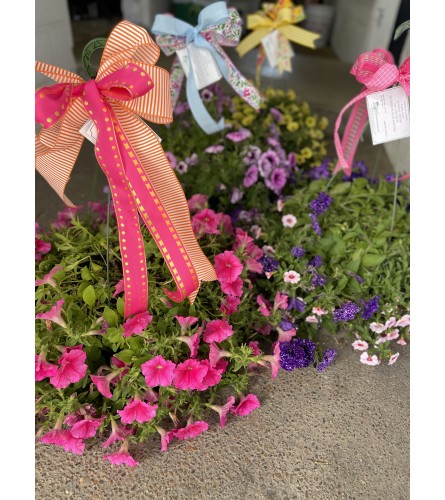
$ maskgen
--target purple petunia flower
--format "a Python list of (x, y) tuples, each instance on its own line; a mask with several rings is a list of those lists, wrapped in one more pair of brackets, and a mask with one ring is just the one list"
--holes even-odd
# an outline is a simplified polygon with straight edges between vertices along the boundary
[(243, 198), (244, 194), (244, 192), (239, 189), (240, 188), (235, 187), (232, 192), (230, 201), (231, 201), (232, 204), (236, 204), (237, 203)]
[(243, 128), (241, 128), (237, 131), (231, 132), (227, 134), (226, 135), (225, 137), (230, 140), (237, 143), (242, 141), (252, 136), (252, 134), (250, 130)]
[(326, 283), (327, 279), (321, 275), (317, 273), (314, 273), (312, 279), (312, 286), (324, 286)]
[(300, 246), (296, 246), (291, 249), (291, 254), (296, 258), (300, 258), (304, 256), (305, 254), (305, 249)]
[(314, 231), (317, 235), (321, 237), (322, 233), (321, 228), (316, 217), (313, 213), (310, 213), (309, 215), (312, 221), (312, 227)]
[(189, 105), (187, 101), (183, 101), (185, 102), (178, 102), (174, 109), (174, 115), (178, 115), (181, 114), (189, 109)]
[(277, 109), (272, 107), (270, 110), (269, 110), (273, 118), (279, 123), (281, 122), (283, 118), (283, 114)]
[(259, 259), (259, 261), (263, 266), (263, 271), (266, 272), (272, 272), (277, 270), (279, 265), (279, 262), (273, 258), (266, 255)]
[(273, 147), (280, 147), (280, 143), (278, 139), (275, 137), (268, 137), (266, 140), (269, 145)]
[(308, 267), (311, 266), (316, 268), (321, 267), (322, 263), (322, 258), (320, 255), (316, 255), (314, 258), (310, 259), (308, 263)]
[(345, 322), (353, 320), (358, 313), (360, 312), (361, 308), (356, 304), (352, 302), (348, 302), (344, 304), (339, 308), (334, 310), (333, 313), (333, 318), (335, 322), (341, 321)]
[(283, 319), (278, 326), (283, 330), (285, 331), (289, 331), (289, 330), (293, 329), (293, 325), (292, 322), (288, 321), (287, 319)]
[(331, 172), (329, 170), (329, 165), (330, 161), (331, 161), (329, 157), (326, 157), (321, 164), (317, 167), (313, 167), (309, 170), (308, 175), (310, 180), (314, 180), (319, 179), (328, 178), (331, 176)]
[(369, 320), (372, 315), (379, 310), (379, 301), (380, 297), (377, 295), (368, 301), (364, 303), (362, 316), (365, 320)]
[(317, 367), (317, 371), (320, 372), (324, 371), (332, 362), (337, 352), (335, 349), (327, 349), (323, 354), (323, 358), (321, 362), (318, 363)]
[(331, 204), (333, 200), (328, 194), (324, 192), (320, 192), (317, 197), (310, 203), (310, 207), (312, 211), (315, 215), (320, 215), (326, 211), (329, 207)]
[(266, 186), (277, 194), (278, 194), (285, 185), (287, 180), (285, 171), (281, 168), (275, 168), (272, 172), (270, 176), (265, 182)]
[(257, 182), (258, 178), (258, 169), (255, 165), (251, 165), (246, 172), (243, 182), (243, 186), (246, 188), (250, 187)]
[(257, 162), (257, 161), (260, 157), (262, 152), (260, 148), (256, 146), (248, 146), (248, 147), (244, 149), (242, 153), (243, 157), (243, 161), (246, 165), (250, 165)]
[(286, 310), (289, 311), (293, 309), (301, 313), (305, 312), (305, 302), (301, 299), (297, 297), (298, 298), (289, 298), (288, 301), (288, 306)]
[(212, 145), (210, 146), (209, 146), (203, 150), (207, 153), (212, 154), (217, 154), (221, 152), (225, 149), (223, 145)]
[(176, 165), (176, 166), (175, 170), (182, 174), (182, 173), (186, 173), (188, 170), (188, 164), (184, 161), (179, 161)]
[(290, 372), (296, 368), (304, 368), (309, 366), (314, 360), (315, 344), (309, 339), (295, 338), (289, 342), (280, 342), (280, 364), (283, 369)]
[(168, 151), (165, 151), (165, 154), (172, 168), (175, 169), (175, 168), (177, 164), (177, 160), (175, 156), (172, 152)]
[(202, 101), (207, 103), (211, 101), (214, 95), (212, 91), (207, 88), (206, 88), (201, 91), (201, 97)]

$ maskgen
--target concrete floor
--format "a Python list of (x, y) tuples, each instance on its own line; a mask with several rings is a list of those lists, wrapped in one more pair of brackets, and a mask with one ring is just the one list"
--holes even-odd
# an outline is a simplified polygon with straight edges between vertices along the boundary
[[(409, 369), (409, 347), (400, 347), (400, 357), (395, 365), (374, 367), (364, 366), (348, 344), (340, 346), (336, 361), (322, 374), (310, 369), (288, 373), (282, 370), (275, 381), (271, 381), (269, 371), (262, 374), (251, 389), (261, 399), (262, 407), (247, 417), (230, 418), (225, 429), (219, 429), (214, 415), (210, 415), (211, 428), (207, 432), (191, 442), (174, 442), (167, 453), (159, 452), (159, 441), (156, 436), (142, 447), (130, 450), (141, 465), (137, 468), (115, 467), (101, 459), (103, 452), (99, 444), (91, 445), (81, 457), (69, 454), (58, 448), (37, 443), (36, 448), (36, 481), (35, 498), (39, 500), (71, 498), (79, 500), (132, 499), (208, 499), (217, 500), (290, 499), (405, 500), (409, 498)], [(361, 89), (349, 72), (349, 66), (337, 60), (328, 48), (314, 52), (296, 47), (293, 62), (294, 72), (284, 78), (262, 77), (262, 87), (270, 84), (284, 89), (292, 88), (311, 105), (313, 110), (328, 117), (331, 123), (327, 133), (331, 141), (335, 119), (342, 106)], [(85, 142), (66, 193), (77, 203), (100, 198), (105, 179), (96, 163), (91, 144)], [(45, 225), (54, 219), (63, 204), (40, 176), (36, 173), (36, 220)], [(366, 132), (356, 156), (381, 173), (392, 172), (392, 167), (382, 146), (373, 146)], [(104, 20), (91, 37), (88, 21), (73, 24), (76, 57), (80, 54), (84, 44), (96, 36), (106, 36), (111, 28)], [(254, 77), (254, 53), (240, 60), (234, 50), (227, 51), (246, 77)], [(161, 58), (159, 65), (169, 69), (172, 59)], [(332, 143), (330, 153), (336, 157)]]

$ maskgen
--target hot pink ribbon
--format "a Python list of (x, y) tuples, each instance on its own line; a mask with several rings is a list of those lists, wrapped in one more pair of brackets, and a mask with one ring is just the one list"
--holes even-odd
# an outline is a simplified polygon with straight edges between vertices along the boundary
[[(375, 49), (371, 52), (365, 52), (358, 57), (351, 69), (350, 73), (356, 77), (357, 81), (364, 84), (364, 88), (361, 93), (354, 98), (340, 111), (335, 124), (334, 139), (338, 160), (334, 170), (334, 174), (343, 169), (347, 175), (351, 175), (354, 157), (358, 142), (368, 118), (367, 108), (365, 99), (367, 95), (384, 90), (398, 82), (410, 96), (410, 58), (405, 59), (399, 69), (394, 63), (392, 54), (384, 49)], [(338, 133), (344, 113), (353, 105), (341, 143)]]

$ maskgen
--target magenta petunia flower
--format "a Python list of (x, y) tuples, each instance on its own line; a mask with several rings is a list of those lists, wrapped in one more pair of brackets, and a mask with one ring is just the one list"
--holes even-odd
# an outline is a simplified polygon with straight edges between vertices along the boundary
[(178, 364), (173, 374), (173, 384), (176, 388), (185, 390), (190, 389), (200, 389), (204, 378), (208, 370), (207, 366), (203, 364), (199, 361), (194, 359), (190, 359)]
[(215, 256), (214, 261), (214, 265), (215, 271), (217, 275), (218, 280), (222, 283), (232, 283), (242, 274), (243, 266), (240, 261), (236, 256), (233, 251), (225, 251)]
[(54, 429), (43, 435), (40, 439), (41, 442), (47, 444), (53, 444), (58, 446), (62, 446), (66, 452), (71, 452), (74, 454), (81, 455), (85, 448), (85, 443), (80, 439), (76, 438), (71, 434), (69, 430), (64, 430), (60, 427), (56, 425)]
[(256, 299), (258, 306), (259, 304), (259, 309), (262, 315), (266, 317), (270, 316), (271, 314), (272, 309), (272, 305), (268, 300), (264, 298), (262, 294), (259, 294)]
[(158, 407), (158, 405), (151, 405), (144, 402), (138, 399), (134, 399), (131, 403), (129, 403), (125, 406), (123, 410), (117, 410), (117, 413), (120, 415), (122, 423), (126, 423), (130, 424), (137, 420), (140, 423), (147, 422), (154, 418), (156, 414), (156, 410)]
[(46, 360), (46, 356), (43, 350), (39, 355), (35, 355), (35, 381), (40, 381), (45, 378), (54, 376), (57, 372), (58, 366), (50, 363)]
[(45, 254), (47, 254), (51, 249), (51, 244), (48, 242), (44, 241), (40, 239), (36, 236), (35, 239), (35, 261), (40, 262)]
[(141, 371), (145, 378), (146, 383), (148, 387), (154, 387), (161, 386), (166, 387), (171, 385), (174, 371), (176, 366), (172, 361), (164, 359), (161, 355), (157, 355), (157, 356), (147, 361), (141, 365)]
[(134, 334), (139, 334), (143, 332), (151, 322), (153, 318), (147, 311), (137, 314), (131, 318), (127, 319), (123, 325), (124, 331), (123, 336), (126, 338)]
[(106, 376), (90, 375), (91, 380), (96, 386), (100, 394), (101, 394), (107, 398), (111, 398), (112, 394), (110, 388), (110, 384), (113, 379), (117, 376), (117, 372), (113, 372)]
[(251, 272), (258, 273), (262, 273), (263, 269), (263, 265), (257, 260), (254, 258), (250, 257), (245, 261), (246, 269), (246, 270)]
[(277, 291), (275, 296), (274, 303), (274, 310), (281, 309), (286, 309), (288, 306), (288, 295), (284, 294), (282, 294), (278, 291)]
[(195, 421), (197, 422), (187, 424), (186, 427), (178, 429), (173, 432), (176, 438), (180, 440), (185, 440), (193, 438), (197, 436), (208, 429), (208, 424), (204, 421)]
[(81, 420), (75, 423), (70, 430), (73, 437), (81, 439), (87, 439), (95, 436), (97, 430), (100, 426), (105, 417), (98, 419), (87, 419)]
[(230, 283), (228, 282), (221, 282), (221, 289), (225, 294), (234, 296), (239, 297), (241, 297), (243, 293), (243, 281), (239, 276), (236, 280)]
[(215, 405), (211, 405), (208, 407), (219, 413), (220, 419), (220, 426), (221, 428), (225, 426), (226, 424), (227, 419), (227, 415), (232, 409), (235, 403), (235, 399), (234, 396), (229, 396), (227, 400), (225, 405), (221, 406)]
[(111, 420), (112, 431), (110, 435), (106, 441), (102, 443), (102, 447), (104, 448), (108, 447), (117, 441), (124, 441), (128, 435), (134, 434), (134, 429), (128, 429), (123, 426), (119, 426), (112, 418)]
[(226, 135), (225, 137), (230, 140), (237, 143), (242, 141), (252, 136), (252, 132), (247, 129), (241, 127), (238, 131), (231, 132), (227, 134)]
[(241, 399), (237, 407), (231, 410), (231, 412), (239, 416), (245, 416), (251, 413), (255, 409), (260, 407), (260, 403), (257, 397), (251, 393), (246, 396), (241, 395)]
[(137, 466), (139, 463), (129, 454), (128, 449), (128, 442), (129, 441), (125, 440), (118, 452), (112, 454), (106, 455), (105, 454), (103, 458), (109, 461), (114, 464), (119, 465), (123, 464), (129, 466)]
[(52, 225), (55, 230), (59, 230), (64, 227), (70, 227), (74, 218), (81, 210), (83, 206), (77, 206), (75, 207), (68, 207), (61, 211), (57, 212), (57, 219)]
[(223, 298), (221, 302), (220, 311), (224, 314), (228, 316), (238, 310), (238, 307), (241, 301), (239, 297), (229, 295), (224, 298)]
[(269, 355), (263, 356), (263, 360), (268, 362), (270, 363), (272, 379), (275, 379), (278, 373), (279, 367), (280, 369), (280, 342), (275, 342), (274, 347), (273, 355)]
[(36, 315), (36, 319), (41, 319), (48, 320), (59, 325), (63, 328), (67, 328), (67, 326), (61, 315), (62, 310), (62, 306), (64, 303), (64, 299), (60, 299), (47, 313), (39, 313)]
[(86, 375), (87, 366), (85, 363), (86, 357), (86, 353), (81, 349), (81, 345), (74, 348), (70, 348), (66, 347), (64, 352), (58, 361), (59, 366), (57, 373), (50, 378), (50, 383), (57, 388), (66, 388), (71, 383), (75, 383), (81, 380)]
[(201, 194), (194, 194), (188, 201), (189, 210), (192, 212), (202, 210), (208, 207), (208, 196)]
[(285, 330), (281, 329), (278, 325), (277, 330), (279, 335), (278, 338), (278, 342), (289, 342), (296, 334), (297, 330), (294, 328), (287, 330)]
[(222, 319), (223, 320), (213, 320), (209, 322), (206, 326), (205, 331), (203, 336), (203, 340), (208, 343), (215, 342), (222, 342), (227, 338), (233, 335), (233, 328), (226, 320)]
[(223, 145), (211, 145), (211, 146), (206, 147), (204, 151), (207, 153), (212, 154), (216, 154), (220, 153), (225, 149)]
[(155, 426), (158, 433), (160, 434), (161, 438), (161, 451), (167, 451), (168, 447), (169, 444), (174, 437), (174, 431), (167, 431), (161, 427), (157, 426)]
[(192, 226), (195, 233), (198, 238), (204, 234), (220, 234), (218, 227), (215, 211), (207, 208), (196, 213), (192, 218)]
[(182, 332), (189, 329), (192, 326), (198, 322), (198, 318), (196, 317), (191, 316), (185, 317), (179, 316), (175, 316), (181, 327)]
[(118, 281), (115, 286), (115, 290), (113, 294), (113, 297), (115, 297), (120, 293), (124, 291), (124, 280), (122, 279)]
[(187, 343), (190, 349), (190, 358), (195, 358), (198, 352), (199, 345), (200, 341), (200, 337), (202, 332), (202, 328), (200, 327), (193, 335), (189, 336), (184, 335), (182, 336), (177, 337), (177, 339), (183, 342)]
[(199, 389), (199, 390), (203, 391), (210, 387), (217, 385), (221, 381), (223, 370), (218, 369), (217, 367), (211, 367), (209, 360), (202, 360), (201, 363), (202, 365), (207, 367), (208, 370)]
[(209, 360), (211, 368), (212, 367), (216, 367), (218, 364), (222, 357), (231, 357), (231, 353), (227, 351), (219, 349), (213, 341), (210, 345)]
[(41, 279), (39, 280), (35, 280), (35, 286), (37, 286), (45, 284), (49, 284), (52, 286), (57, 286), (57, 284), (54, 279), (54, 275), (59, 271), (63, 269), (62, 266), (58, 265), (59, 266), (56, 266), (47, 274)]
[(217, 225), (220, 230), (223, 234), (232, 235), (234, 234), (232, 222), (230, 216), (221, 212), (220, 212), (215, 215), (216, 219)]

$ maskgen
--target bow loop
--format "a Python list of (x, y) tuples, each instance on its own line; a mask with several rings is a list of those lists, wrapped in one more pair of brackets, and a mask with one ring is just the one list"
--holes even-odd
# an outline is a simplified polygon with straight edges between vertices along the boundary
[(383, 49), (374, 49), (373, 51), (364, 53), (358, 56), (351, 69), (350, 73), (355, 76), (358, 82), (366, 85), (368, 82), (380, 68), (386, 64), (394, 64), (393, 56), (390, 52)]
[(35, 120), (45, 129), (53, 127), (62, 117), (67, 111), (72, 98), (73, 88), (73, 84), (66, 84), (63, 83), (45, 87), (44, 87), (35, 92)]
[(236, 46), (239, 42), (242, 31), (242, 21), (236, 9), (232, 8), (227, 8), (227, 17), (225, 21), (206, 28), (203, 32), (203, 36), (208, 40), (220, 46)]
[(410, 95), (410, 57), (407, 57), (400, 67), (399, 81), (400, 83), (404, 88), (407, 94)]
[(146, 73), (145, 69), (137, 65), (131, 63), (96, 82), (99, 89), (102, 95), (115, 99), (123, 101), (128, 101), (142, 96), (154, 88), (154, 84), (153, 79)]

